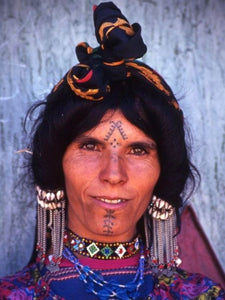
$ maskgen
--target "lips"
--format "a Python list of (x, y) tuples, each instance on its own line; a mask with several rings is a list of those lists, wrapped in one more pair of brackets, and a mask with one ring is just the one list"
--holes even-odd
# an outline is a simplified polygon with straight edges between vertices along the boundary
[(118, 198), (111, 198), (111, 199), (104, 197), (95, 197), (97, 200), (105, 203), (112, 204), (117, 204), (122, 203), (127, 201), (126, 199)]

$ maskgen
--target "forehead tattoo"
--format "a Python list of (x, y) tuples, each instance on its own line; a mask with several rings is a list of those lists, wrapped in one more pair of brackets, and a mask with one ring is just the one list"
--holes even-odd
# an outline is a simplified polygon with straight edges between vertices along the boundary
[[(110, 126), (109, 130), (106, 135), (104, 139), (105, 141), (109, 141), (109, 140), (113, 133), (116, 129), (118, 130), (123, 140), (129, 139), (128, 138), (123, 128), (122, 123), (121, 121), (110, 121)], [(112, 143), (111, 141), (111, 144), (113, 147), (119, 145), (116, 140), (115, 138)]]

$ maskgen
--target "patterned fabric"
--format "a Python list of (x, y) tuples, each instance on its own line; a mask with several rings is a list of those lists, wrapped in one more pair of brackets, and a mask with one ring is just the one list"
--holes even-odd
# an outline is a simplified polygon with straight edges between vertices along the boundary
[[(58, 272), (50, 273), (45, 267), (40, 271), (38, 264), (32, 264), (21, 271), (12, 276), (5, 277), (0, 280), (0, 300), (29, 300), (33, 299), (44, 300), (70, 300), (74, 299), (79, 300), (99, 300), (96, 296), (91, 294), (86, 290), (86, 286), (79, 278), (72, 264), (64, 259), (61, 264)], [(141, 297), (135, 300), (146, 300), (150, 299), (157, 300), (187, 299), (204, 300), (220, 300), (225, 299), (225, 291), (211, 280), (199, 274), (190, 274), (180, 269), (170, 278), (163, 276), (157, 280), (152, 277), (150, 268), (146, 267), (145, 270), (144, 283), (141, 289)], [(103, 268), (100, 262), (101, 270), (98, 266), (100, 261), (93, 259), (82, 259), (82, 264), (86, 264), (98, 271), (108, 280), (115, 280), (121, 282), (121, 284), (131, 281), (134, 277), (136, 272), (136, 266), (133, 258), (122, 260), (127, 266), (123, 266), (119, 267), (118, 263), (110, 262), (111, 269)], [(154, 281), (154, 287), (152, 284)]]

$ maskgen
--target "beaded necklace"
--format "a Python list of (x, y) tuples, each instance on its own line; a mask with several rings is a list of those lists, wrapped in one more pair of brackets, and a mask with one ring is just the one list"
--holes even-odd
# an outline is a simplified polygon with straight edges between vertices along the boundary
[(139, 251), (140, 247), (140, 239), (138, 235), (133, 241), (124, 243), (120, 242), (112, 243), (104, 243), (91, 240), (81, 237), (71, 231), (68, 228), (64, 235), (64, 245), (72, 251), (75, 255), (78, 254), (96, 259), (100, 259), (104, 260), (105, 259), (112, 260), (119, 259), (128, 258), (134, 255)]
[(106, 281), (102, 275), (94, 271), (88, 266), (83, 266), (73, 254), (69, 248), (65, 247), (63, 251), (64, 257), (74, 264), (74, 266), (79, 275), (79, 279), (85, 283), (87, 287), (87, 291), (94, 294), (101, 300), (106, 300), (110, 299), (117, 300), (131, 300), (138, 299), (139, 295), (139, 290), (142, 285), (144, 281), (144, 268), (145, 258), (143, 252), (143, 247), (141, 243), (141, 253), (137, 270), (134, 280), (125, 284), (120, 284), (115, 281)]

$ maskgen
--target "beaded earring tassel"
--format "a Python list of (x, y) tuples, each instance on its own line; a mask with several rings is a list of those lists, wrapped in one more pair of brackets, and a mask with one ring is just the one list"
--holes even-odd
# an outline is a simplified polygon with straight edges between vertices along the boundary
[[(176, 214), (175, 209), (170, 204), (163, 200), (154, 196), (150, 204), (147, 212), (144, 217), (145, 232), (147, 248), (149, 249), (149, 262), (152, 267), (153, 274), (160, 275), (164, 274), (168, 276), (172, 276), (174, 269), (182, 262), (178, 257), (178, 249), (176, 235)], [(152, 239), (150, 236), (150, 228), (152, 228)], [(151, 221), (149, 216), (151, 216)]]
[(47, 250), (47, 243), (49, 231), (51, 236), (51, 251), (52, 255), (50, 264), (48, 265), (48, 269), (53, 272), (58, 269), (58, 265), (60, 261), (62, 255), (63, 247), (63, 240), (65, 225), (65, 201), (64, 194), (63, 190), (59, 190), (51, 191), (49, 190), (45, 191), (41, 189), (38, 185), (36, 188), (37, 194), (38, 209), (37, 210), (37, 245), (38, 257), (41, 263), (44, 264), (46, 258)]

